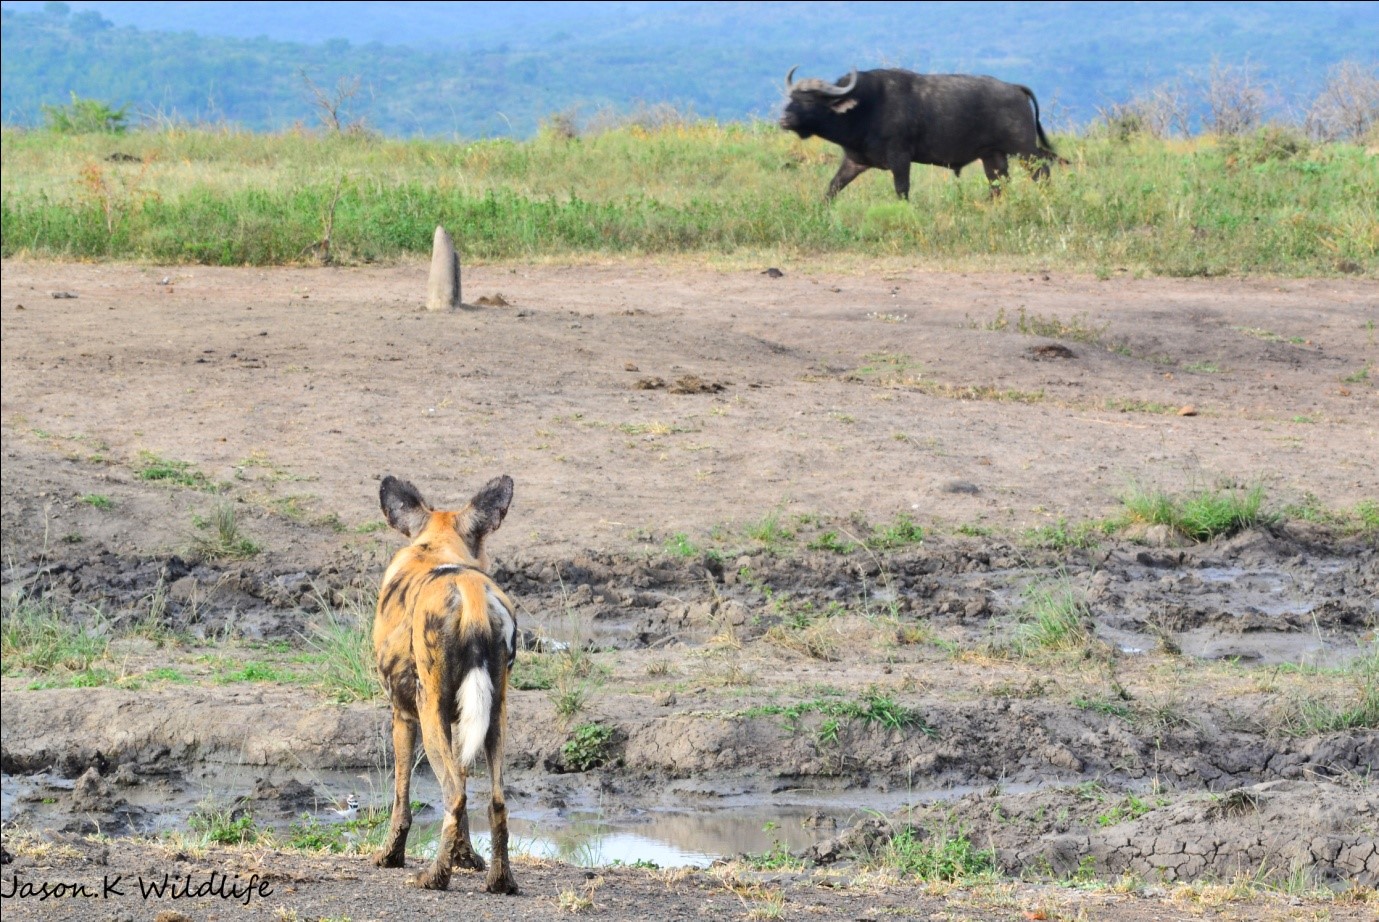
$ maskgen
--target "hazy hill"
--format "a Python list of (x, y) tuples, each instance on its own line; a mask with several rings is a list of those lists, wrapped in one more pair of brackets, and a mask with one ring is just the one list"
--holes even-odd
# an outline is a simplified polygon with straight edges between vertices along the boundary
[(330, 88), (340, 76), (361, 78), (353, 112), (378, 130), (397, 135), (528, 136), (550, 114), (576, 107), (585, 118), (602, 109), (664, 103), (722, 120), (775, 115), (785, 69), (799, 63), (803, 74), (838, 76), (852, 66), (900, 65), (922, 70), (990, 73), (1034, 86), (1054, 125), (1085, 124), (1100, 107), (1172, 78), (1205, 72), (1213, 62), (1252, 65), (1273, 88), (1278, 106), (1299, 105), (1311, 97), (1330, 66), (1343, 59), (1374, 61), (1379, 44), (1379, 4), (1371, 3), (652, 3), (232, 3), (4, 2), (0, 103), (6, 124), (32, 124), (41, 117), (41, 105), (65, 102), (73, 92), (145, 113), (232, 122), (264, 130), (316, 119), (301, 73)]

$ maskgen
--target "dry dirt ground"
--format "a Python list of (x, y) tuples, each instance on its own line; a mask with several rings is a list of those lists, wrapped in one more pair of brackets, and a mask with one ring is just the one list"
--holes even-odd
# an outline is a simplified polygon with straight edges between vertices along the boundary
[[(832, 271), (623, 263), (588, 266), (481, 266), (466, 270), (461, 311), (423, 312), (424, 266), (259, 270), (4, 262), (1, 290), (4, 592), (8, 598), (50, 602), (77, 621), (99, 610), (114, 640), (97, 689), (5, 667), (3, 726), (8, 893), (16, 880), (98, 882), (107, 874), (270, 874), (275, 893), (261, 900), (5, 899), (6, 918), (148, 918), (165, 909), (200, 918), (383, 918), (472, 907), (480, 918), (540, 919), (574, 909), (596, 918), (1371, 918), (1379, 867), (1379, 808), (1369, 780), (1379, 749), (1374, 729), (1316, 722), (1375, 693), (1352, 664), (1372, 653), (1379, 612), (1379, 551), (1346, 513), (1379, 498), (1379, 287), (1371, 280), (1183, 280), (929, 273), (889, 263)], [(219, 793), (271, 813), (280, 782), (386, 765), (381, 703), (334, 704), (316, 689), (303, 638), (325, 610), (371, 588), (397, 541), (380, 529), (376, 481), (386, 472), (412, 480), (436, 503), (457, 503), (500, 472), (517, 480), (516, 502), (491, 547), (535, 650), (592, 650), (574, 687), (537, 680), (573, 656), (524, 653), (512, 702), (512, 807), (559, 812), (573, 802), (707, 813), (809, 794), (839, 833), (814, 836), (806, 872), (759, 872), (741, 864), (692, 874), (523, 862), (517, 900), (474, 895), (462, 876), (447, 895), (417, 893), (357, 856), (192, 848), (107, 833), (147, 833), (223, 776)], [(993, 853), (1008, 882), (952, 891), (887, 880), (853, 862), (870, 802), (926, 831), (960, 828)], [(1108, 536), (1077, 527), (1120, 515), (1127, 490), (1260, 486), (1285, 518), (1230, 538), (1193, 546), (1141, 531)], [(1027, 587), (1050, 580), (1086, 598), (1098, 638), (1085, 655), (1011, 655)], [(1336, 887), (1345, 897), (1248, 895), (1201, 883), (1245, 875)], [(575, 772), (566, 751), (574, 726), (591, 720), (615, 729), (604, 767)], [(258, 554), (232, 561), (205, 549), (217, 508), (230, 508)], [(903, 723), (858, 717), (855, 704), (886, 699), (905, 709)], [(181, 462), (180, 484), (148, 476)], [(263, 681), (233, 670), (258, 663)]]

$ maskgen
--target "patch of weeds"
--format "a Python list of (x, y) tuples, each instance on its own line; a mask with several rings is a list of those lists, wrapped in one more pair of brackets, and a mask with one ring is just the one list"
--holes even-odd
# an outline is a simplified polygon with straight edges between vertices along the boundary
[(1231, 489), (1202, 490), (1181, 499), (1160, 491), (1151, 491), (1135, 488), (1122, 497), (1128, 521), (1152, 525), (1165, 525), (1200, 543), (1219, 537), (1227, 537), (1245, 529), (1272, 520), (1262, 512), (1265, 493), (1263, 486), (1257, 485), (1246, 491)]
[[(804, 868), (805, 862), (790, 853), (789, 849), (783, 841), (776, 839), (769, 851), (761, 853), (745, 853), (738, 859), (753, 869), (761, 871), (800, 870)], [(776, 828), (775, 823), (768, 823), (763, 829), (768, 832)]]
[(875, 528), (867, 542), (870, 547), (877, 549), (895, 549), (923, 543), (925, 530), (909, 515), (903, 513), (896, 516), (889, 524)]
[[(89, 667), (79, 671), (60, 674), (49, 674), (44, 678), (31, 682), (25, 687), (29, 690), (44, 690), (60, 688), (94, 688), (117, 684), (120, 680), (109, 670), (97, 667)], [(138, 682), (124, 682), (121, 687), (138, 687)]]
[(916, 709), (904, 706), (878, 691), (873, 690), (865, 693), (860, 701), (834, 700), (820, 698), (788, 705), (762, 705), (747, 709), (740, 716), (747, 718), (762, 716), (780, 716), (785, 718), (787, 728), (795, 730), (804, 715), (814, 713), (827, 717), (858, 720), (866, 724), (877, 724), (888, 729), (900, 729), (915, 728), (926, 735), (935, 736), (938, 732), (928, 725), (922, 713)]
[(839, 554), (846, 554), (855, 549), (856, 545), (840, 536), (837, 531), (829, 530), (821, 533), (807, 543), (807, 547), (811, 550), (826, 551)]
[(796, 627), (779, 624), (768, 629), (764, 636), (765, 641), (778, 647), (800, 653), (812, 659), (827, 662), (834, 662), (839, 658), (837, 641), (830, 630), (825, 625), (813, 624)]
[(684, 559), (705, 559), (716, 560), (721, 559), (721, 554), (717, 549), (707, 548), (692, 541), (685, 532), (677, 532), (666, 539), (663, 546), (668, 555)]
[(191, 462), (164, 458), (147, 451), (139, 451), (133, 466), (136, 477), (141, 480), (163, 482), (205, 492), (217, 492), (221, 488), (193, 466)]
[(854, 379), (869, 380), (879, 384), (904, 385), (913, 385), (919, 381), (919, 371), (922, 367), (922, 363), (914, 361), (907, 355), (890, 353), (872, 353), (863, 356), (863, 364), (853, 372)]
[(1312, 736), (1352, 730), (1379, 730), (1379, 684), (1372, 679), (1363, 685), (1354, 699), (1341, 701), (1300, 695), (1293, 698), (1285, 705), (1281, 721), (1281, 728), (1292, 736)]
[(1295, 345), (1305, 345), (1309, 342), (1305, 337), (1297, 336), (1286, 337), (1273, 331), (1261, 328), (1235, 327), (1237, 332), (1268, 342), (1285, 342)]
[(1264, 488), (1258, 485), (1243, 493), (1235, 490), (1205, 491), (1189, 497), (1181, 503), (1179, 520), (1176, 527), (1186, 535), (1198, 541), (1207, 541), (1219, 536), (1228, 536), (1265, 521), (1261, 511), (1265, 493)]
[(611, 757), (611, 748), (615, 733), (614, 728), (600, 723), (587, 723), (575, 729), (571, 737), (561, 748), (564, 764), (575, 772), (583, 772), (606, 764)]
[(30, 670), (41, 673), (62, 669), (78, 672), (88, 671), (94, 662), (105, 657), (109, 646), (109, 621), (96, 609), (87, 609), (81, 623), (74, 623), (50, 599), (35, 599), (14, 594), (4, 599), (0, 625), (0, 673), (7, 675), (19, 670)]
[(1061, 516), (1055, 523), (1039, 526), (1026, 530), (1021, 537), (1024, 542), (1033, 547), (1060, 550), (1096, 548), (1100, 541), (1115, 531), (1116, 523), (1108, 521), (1085, 521), (1071, 524)]
[(1260, 803), (1259, 795), (1247, 789), (1241, 788), (1218, 795), (1212, 795), (1213, 802), (1208, 811), (1208, 816), (1213, 818), (1238, 817), (1252, 814), (1258, 810)]
[(364, 810), (356, 819), (339, 822), (324, 822), (306, 812), (296, 821), (290, 824), (284, 846), (296, 850), (337, 853), (353, 853), (370, 844), (370, 833), (381, 828), (389, 818), (387, 811)]
[(938, 382), (926, 381), (913, 385), (921, 392), (931, 396), (960, 400), (989, 401), (1034, 404), (1043, 402), (1046, 397), (1044, 390), (1026, 391), (999, 388), (991, 385), (957, 385)]
[(321, 591), (317, 589), (315, 596), (321, 614), (312, 624), (304, 640), (316, 667), (312, 670), (313, 680), (329, 697), (338, 702), (366, 701), (381, 697), (381, 684), (378, 676), (370, 637), (373, 606), (368, 598), (351, 598), (339, 607), (332, 605)]
[(965, 833), (940, 831), (929, 835), (913, 826), (905, 826), (865, 859), (865, 864), (874, 869), (890, 871), (926, 882), (961, 882), (990, 877), (996, 872), (994, 851), (976, 848)]
[(1325, 508), (1314, 494), (1306, 493), (1300, 501), (1283, 507), (1279, 515), (1284, 519), (1299, 520), (1340, 530), (1344, 533), (1367, 535), (1379, 535), (1379, 502), (1371, 500), (1362, 500), (1349, 510), (1337, 510)]
[(1353, 515), (1358, 520), (1361, 532), (1372, 535), (1379, 534), (1379, 501), (1363, 500), (1354, 507)]
[(255, 823), (251, 812), (236, 810), (232, 808), (218, 808), (208, 802), (198, 807), (188, 819), (188, 827), (199, 835), (205, 844), (233, 845), (249, 844), (258, 840), (261, 834)]
[(1114, 805), (1108, 810), (1097, 815), (1096, 822), (1103, 827), (1112, 826), (1122, 822), (1130, 821), (1140, 818), (1162, 804), (1152, 804), (1133, 794), (1127, 794), (1122, 801)]
[(144, 673), (143, 678), (148, 681), (168, 682), (175, 684), (187, 684), (192, 680), (177, 669), (169, 667), (157, 667)]
[(257, 555), (261, 549), (259, 545), (241, 533), (235, 508), (226, 502), (217, 506), (210, 520), (193, 520), (202, 533), (193, 537), (193, 548), (204, 557), (213, 559), (234, 560), (246, 559)]
[(80, 499), (81, 502), (94, 508), (102, 510), (107, 510), (114, 507), (114, 501), (109, 497), (104, 494), (84, 494)]
[(1178, 407), (1158, 402), (1132, 398), (1107, 398), (1102, 400), (1100, 405), (1102, 409), (1113, 412), (1130, 413), (1144, 413), (1158, 415), (1170, 415), (1177, 412)]
[(266, 662), (252, 661), (232, 670), (223, 670), (214, 677), (216, 684), (230, 684), (244, 682), (261, 682), (290, 683), (298, 681), (298, 676), (291, 671)]
[(989, 537), (994, 533), (993, 529), (985, 526), (969, 523), (965, 523), (955, 528), (955, 533), (961, 535), (969, 537)]
[(308, 494), (291, 494), (286, 496), (273, 498), (267, 501), (266, 505), (269, 510), (280, 517), (296, 522), (304, 522), (310, 513), (309, 506), (314, 503), (316, 498)]
[(1217, 374), (1221, 372), (1221, 368), (1216, 362), (1199, 362), (1187, 364), (1181, 367), (1184, 372), (1195, 374)]
[(1340, 382), (1348, 384), (1369, 384), (1373, 367), (1374, 366), (1368, 365), (1363, 368), (1355, 372), (1342, 377)]
[(1073, 698), (1073, 705), (1079, 709), (1115, 717), (1129, 721), (1133, 715), (1131, 708), (1122, 702), (1113, 700), (1104, 696), (1087, 697), (1083, 696)]
[(551, 654), (545, 654), (526, 651), (519, 651), (509, 680), (513, 687), (522, 690), (551, 690), (555, 682), (556, 666), (554, 662), (555, 656)]
[(1001, 332), (1013, 331), (1021, 334), (1093, 344), (1102, 344), (1110, 324), (1094, 325), (1082, 313), (1067, 320), (1033, 313), (1021, 307), (1013, 320), (1007, 314), (1004, 308), (999, 308), (994, 320), (980, 327), (987, 330)]
[(625, 423), (618, 426), (619, 431), (629, 435), (639, 435), (656, 437), (694, 431), (688, 428), (659, 421), (654, 421), (646, 423)]
[(1013, 643), (1017, 652), (1028, 655), (1038, 650), (1065, 651), (1081, 651), (1087, 649), (1092, 639), (1091, 612), (1082, 592), (1075, 588), (1066, 576), (1055, 579), (1037, 582), (1026, 588)]
[(756, 522), (748, 524), (744, 530), (745, 535), (750, 539), (763, 545), (769, 550), (774, 552), (781, 549), (794, 539), (794, 532), (782, 524), (779, 512), (771, 512)]
[(550, 690), (550, 695), (557, 716), (563, 721), (568, 721), (584, 709), (589, 695), (587, 683), (576, 680), (566, 672), (560, 672), (557, 676)]

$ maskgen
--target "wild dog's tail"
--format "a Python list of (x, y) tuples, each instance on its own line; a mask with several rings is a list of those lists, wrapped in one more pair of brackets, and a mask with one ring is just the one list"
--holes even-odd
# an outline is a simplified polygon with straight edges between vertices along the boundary
[[(456, 695), (461, 765), (466, 768), (472, 765), (485, 744), (495, 717), (494, 698), (505, 690), (498, 686), (511, 668), (515, 657), (516, 623), (501, 594), (490, 585), (474, 580), (465, 580), (460, 591), (462, 597), (461, 634), (461, 662), (463, 671)], [(501, 638), (494, 638), (495, 626), (501, 633)]]
[(490, 724), (494, 689), (486, 657), (479, 657), (471, 666), (461, 682), (456, 696), (459, 712), (460, 761), (463, 768), (471, 766), (484, 746)]

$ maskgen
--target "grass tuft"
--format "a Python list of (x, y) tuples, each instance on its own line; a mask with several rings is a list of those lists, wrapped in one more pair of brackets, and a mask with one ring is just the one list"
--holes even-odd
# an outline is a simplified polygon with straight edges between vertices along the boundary
[(1066, 576), (1055, 579), (1037, 582), (1026, 588), (1013, 643), (1015, 650), (1025, 656), (1039, 651), (1086, 651), (1093, 640), (1091, 611), (1082, 592), (1075, 588)]
[(1195, 541), (1204, 542), (1220, 537), (1227, 537), (1246, 529), (1273, 520), (1262, 511), (1266, 492), (1262, 486), (1256, 485), (1248, 490), (1226, 489), (1203, 490), (1181, 498), (1159, 491), (1134, 488), (1121, 498), (1128, 521), (1150, 525), (1166, 525)]
[(106, 656), (109, 645), (109, 622), (97, 609), (87, 609), (81, 622), (77, 623), (71, 613), (65, 614), (53, 600), (11, 595), (4, 598), (0, 640), (0, 672), (8, 676), (23, 669), (44, 674), (64, 669), (79, 674), (90, 674), (92, 664)]

